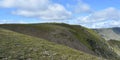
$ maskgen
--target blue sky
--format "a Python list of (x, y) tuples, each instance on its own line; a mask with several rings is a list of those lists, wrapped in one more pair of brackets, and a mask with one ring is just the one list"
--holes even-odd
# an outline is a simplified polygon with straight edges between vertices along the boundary
[(90, 28), (101, 28), (116, 27), (120, 27), (120, 1), (118, 0), (0, 0), (0, 24), (11, 23), (36, 23), (53, 22), (59, 22), (71, 24), (75, 24), (84, 26)]

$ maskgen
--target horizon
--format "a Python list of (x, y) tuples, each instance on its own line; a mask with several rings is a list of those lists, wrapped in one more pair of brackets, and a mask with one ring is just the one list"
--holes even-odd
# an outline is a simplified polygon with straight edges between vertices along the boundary
[(0, 3), (0, 24), (24, 24), (41, 23), (55, 23), (53, 22), (60, 23), (65, 23), (75, 25), (81, 25), (85, 27), (92, 28), (107, 28), (116, 27), (120, 27), (120, 9), (119, 4), (120, 6), (120, 1), (118, 0), (56, 0), (26, 0), (1, 0)]
[(12, 25), (16, 24), (14, 25), (18, 24), (16, 25), (25, 24), (48, 24), (46, 23), (50, 24), (54, 23), (61, 24), (65, 24), (72, 25), (76, 25), (80, 26), (91, 29), (107, 29), (111, 28), (109, 29), (114, 28), (120, 28), (120, 27), (103, 27), (99, 28), (95, 27), (97, 28), (92, 28), (86, 27), (82, 25), (76, 24), (70, 24), (66, 23), (54, 22), (46, 22), (42, 23), (6, 23), (0, 24), (1, 25), (10, 25), (8, 24)]

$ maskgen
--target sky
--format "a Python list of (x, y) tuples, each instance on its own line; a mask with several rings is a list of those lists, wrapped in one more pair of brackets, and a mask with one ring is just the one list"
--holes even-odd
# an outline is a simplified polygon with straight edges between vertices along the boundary
[(0, 24), (4, 24), (19, 23), (21, 24), (26, 23), (38, 23), (55, 22), (64, 23), (80, 25), (90, 28), (103, 28), (116, 27), (120, 27), (120, 1), (118, 0), (0, 0)]

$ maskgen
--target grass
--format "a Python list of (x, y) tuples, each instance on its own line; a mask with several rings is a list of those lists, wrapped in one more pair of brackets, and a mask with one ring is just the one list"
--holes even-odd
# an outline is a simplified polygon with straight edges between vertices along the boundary
[(38, 38), (26, 35), (18, 33), (4, 29), (1, 29), (0, 27), (0, 60), (96, 60), (100, 59), (100, 58), (84, 53), (80, 51), (78, 51), (74, 49), (67, 47), (63, 45), (56, 44), (45, 40), (43, 39)]
[(62, 23), (64, 24), (54, 24), (56, 25), (64, 27), (69, 29), (74, 35), (75, 36), (78, 38), (80, 42), (81, 42), (91, 50), (98, 54), (98, 56), (101, 56), (105, 58), (109, 58), (113, 60), (116, 60), (117, 59), (116, 56), (118, 57), (114, 51), (111, 51), (113, 50), (109, 48), (109, 45), (107, 41), (99, 36), (96, 32), (92, 30), (81, 26), (75, 25), (70, 25), (66, 24)]
[[(96, 54), (101, 57), (110, 59), (114, 59), (116, 60), (116, 56), (115, 52), (112, 51), (109, 47), (107, 42), (103, 39), (95, 32), (92, 30), (81, 26), (75, 25), (70, 25), (62, 23), (63, 24), (55, 23), (46, 23), (42, 24), (14, 24), (0, 25), (1, 28), (3, 28), (7, 29), (21, 33), (32, 36), (45, 39), (49, 41), (55, 42), (58, 44), (59, 42), (63, 42), (65, 42), (60, 45), (65, 45), (75, 49), (76, 49), (76, 47), (78, 48), (78, 46), (73, 47), (70, 46), (74, 46), (72, 43), (75, 41), (76, 38), (78, 41), (76, 41), (82, 43), (85, 47), (89, 48), (89, 51), (93, 51)], [(51, 37), (53, 38), (49, 37), (54, 35), (51, 34), (49, 33), (54, 32), (56, 31), (56, 30), (60, 32), (60, 33), (60, 34), (58, 34), (54, 36), (56, 37)], [(60, 38), (62, 40), (58, 40), (60, 41), (58, 42), (55, 41), (58, 39)], [(63, 41), (62, 39), (68, 39), (67, 40), (67, 42)], [(68, 32), (72, 35), (71, 36), (67, 33), (64, 32)], [(71, 38), (66, 38), (68, 35)], [(67, 45), (68, 44), (65, 44), (69, 42), (71, 42), (71, 43)], [(67, 36), (64, 38), (63, 37), (63, 35)], [(48, 39), (47, 38), (52, 38), (51, 39), (52, 40)], [(62, 35), (61, 33), (65, 33), (63, 34)], [(77, 43), (76, 43), (76, 44), (80, 45)], [(41, 37), (42, 36), (44, 37)], [(64, 49), (63, 50), (64, 52)]]
[(116, 53), (120, 56), (120, 41), (114, 40), (109, 40), (108, 42)]

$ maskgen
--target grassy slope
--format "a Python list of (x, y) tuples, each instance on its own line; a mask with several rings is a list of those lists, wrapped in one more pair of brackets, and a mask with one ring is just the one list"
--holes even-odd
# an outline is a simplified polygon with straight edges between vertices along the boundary
[(3, 29), (0, 28), (0, 60), (6, 60), (4, 59), (11, 60), (28, 60), (26, 59), (31, 60), (31, 59), (34, 60), (98, 60), (98, 58), (94, 56), (78, 51), (68, 47), (66, 47), (62, 45), (60, 45), (50, 42), (47, 41), (42, 39), (33, 37), (26, 35), (21, 34), (11, 31)]
[(115, 52), (120, 56), (120, 41), (114, 40), (109, 40), (108, 42), (112, 47)]
[(106, 41), (100, 37), (97, 33), (90, 29), (80, 26), (75, 25), (71, 26), (66, 24), (57, 24), (55, 25), (59, 25), (72, 29), (73, 31), (73, 33), (80, 41), (81, 42), (83, 43), (98, 55), (103, 57), (112, 59), (113, 57), (113, 60), (116, 59), (114, 60), (118, 59), (116, 58), (116, 54), (112, 51), (113, 50), (109, 48), (109, 44), (106, 42), (108, 41)]
[[(97, 35), (97, 33), (94, 32), (95, 32), (89, 29), (80, 26), (75, 26), (74, 24), (72, 27), (71, 25), (67, 25), (67, 24), (56, 24), (56, 23), (50, 24), (48, 23), (48, 24), (30, 24), (30, 25), (18, 25), (18, 24), (15, 24), (15, 25), (0, 25), (0, 27), (2, 27), (2, 28), (6, 28), (17, 32), (24, 33), (24, 34), (31, 35), (31, 36), (40, 37), (46, 39), (47, 38), (47, 40), (54, 41), (58, 43), (60, 42), (63, 41), (62, 39), (65, 36), (67, 37), (66, 35), (71, 35), (71, 36), (68, 36), (72, 38), (67, 39), (67, 41), (64, 41), (64, 43), (61, 44), (74, 48), (75, 47), (75, 49), (80, 48), (78, 46), (81, 46), (79, 45), (80, 44), (75, 42), (74, 44), (72, 44), (74, 40), (79, 40), (77, 42), (80, 42), (85, 45), (85, 47), (89, 48), (89, 49), (87, 49), (87, 52), (89, 50), (88, 54), (90, 51), (93, 51), (94, 53), (105, 58), (116, 59), (116, 54), (108, 47), (107, 42), (104, 39), (101, 39), (99, 35)], [(54, 32), (57, 30), (61, 32), (64, 32), (65, 34), (63, 34), (61, 35), (59, 34), (57, 35), (57, 38), (56, 37), (53, 37), (53, 38), (47, 38), (48, 37), (54, 36), (52, 34), (49, 33)], [(65, 32), (70, 32), (71, 34), (65, 33)], [(74, 45), (75, 43), (78, 44), (78, 46)], [(66, 44), (67, 42), (70, 42), (70, 44)], [(53, 38), (56, 38), (56, 39), (54, 40)], [(56, 41), (55, 40), (58, 40), (58, 42)], [(50, 34), (50, 35), (47, 35), (47, 34)], [(61, 40), (58, 39), (61, 38)], [(72, 36), (74, 36), (73, 38)], [(83, 48), (84, 46), (82, 46)], [(85, 50), (84, 52), (86, 52)], [(64, 35), (64, 36), (61, 36)], [(73, 45), (71, 46), (71, 45)], [(66, 31), (67, 30), (67, 31)], [(72, 35), (71, 34), (72, 34)], [(60, 35), (60, 36), (59, 36)], [(42, 37), (41, 37), (42, 36)], [(66, 39), (66, 38), (65, 38)], [(76, 38), (76, 39), (75, 39)], [(72, 43), (71, 43), (72, 42)], [(79, 49), (78, 49), (79, 50)], [(85, 49), (86, 50), (86, 49)]]
[[(24, 25), (23, 23), (22, 25), (20, 24), (15, 25), (17, 24), (12, 25), (10, 24), (8, 25), (0, 25), (0, 27), (8, 29), (14, 31), (25, 34), (40, 38), (42, 38), (53, 42), (68, 46), (74, 48), (78, 50), (81, 50), (85, 52), (89, 53), (89, 49), (85, 46), (79, 42), (79, 40), (72, 36), (74, 36), (75, 35), (71, 34), (70, 30), (71, 31), (75, 31), (73, 30), (72, 29), (61, 26), (56, 25), (52, 24), (28, 24), (30, 25), (26, 24)], [(82, 46), (84, 48), (81, 48), (81, 44)], [(75, 44), (74, 42), (75, 40)], [(91, 54), (91, 51), (90, 52)]]

